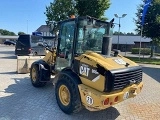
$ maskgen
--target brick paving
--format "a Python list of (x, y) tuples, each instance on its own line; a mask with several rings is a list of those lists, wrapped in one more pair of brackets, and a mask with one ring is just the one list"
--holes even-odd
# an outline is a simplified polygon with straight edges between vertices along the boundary
[(17, 74), (16, 71), (17, 62), (16, 61), (16, 57), (14, 54), (14, 47), (5, 46), (1, 45), (0, 48), (0, 120), (116, 120), (160, 120), (160, 66), (150, 65), (142, 65), (144, 73), (143, 76), (144, 87), (141, 93), (136, 97), (132, 99), (129, 99), (112, 107), (105, 110), (95, 112), (91, 112), (87, 110), (82, 110), (80, 113), (72, 115), (67, 115), (62, 112), (58, 107), (56, 101), (54, 93), (54, 86), (50, 83), (43, 88), (38, 89), (33, 87), (30, 82), (29, 74)]

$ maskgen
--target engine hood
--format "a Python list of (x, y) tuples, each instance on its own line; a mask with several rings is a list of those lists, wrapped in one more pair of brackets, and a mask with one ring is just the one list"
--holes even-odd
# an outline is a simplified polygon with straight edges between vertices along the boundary
[(139, 66), (138, 64), (120, 55), (119, 55), (116, 57), (113, 56), (109, 57), (96, 53), (92, 51), (88, 51), (83, 55), (85, 56), (91, 60), (96, 62), (96, 64), (98, 64), (107, 70), (110, 70), (119, 69), (132, 67)]

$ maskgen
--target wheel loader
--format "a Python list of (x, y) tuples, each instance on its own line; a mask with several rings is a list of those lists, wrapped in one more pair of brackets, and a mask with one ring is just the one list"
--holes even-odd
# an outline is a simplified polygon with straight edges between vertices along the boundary
[[(75, 113), (79, 112), (82, 108), (86, 108), (90, 111), (97, 111), (105, 109), (110, 107), (127, 99), (135, 97), (139, 93), (141, 92), (143, 86), (142, 79), (142, 69), (139, 65), (132, 61), (120, 55), (118, 50), (111, 50), (112, 46), (112, 34), (114, 25), (113, 20), (109, 22), (99, 20), (90, 16), (86, 16), (82, 17), (71, 18), (67, 20), (61, 21), (57, 23), (52, 26), (58, 33), (56, 38), (58, 42), (56, 48), (49, 48), (45, 45), (48, 52), (44, 58), (33, 63), (32, 64), (30, 70), (30, 74), (32, 85), (35, 87), (41, 87), (45, 86), (47, 82), (52, 81), (55, 86), (55, 94), (57, 103), (60, 108), (64, 113), (69, 114)], [(53, 80), (51, 78), (51, 76), (55, 76)]]

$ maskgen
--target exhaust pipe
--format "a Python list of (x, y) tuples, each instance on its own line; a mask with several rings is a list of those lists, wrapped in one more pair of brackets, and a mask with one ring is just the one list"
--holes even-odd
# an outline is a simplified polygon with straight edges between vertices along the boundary
[(105, 55), (109, 57), (111, 53), (112, 43), (112, 37), (108, 36), (104, 36), (103, 38), (102, 45), (102, 55)]

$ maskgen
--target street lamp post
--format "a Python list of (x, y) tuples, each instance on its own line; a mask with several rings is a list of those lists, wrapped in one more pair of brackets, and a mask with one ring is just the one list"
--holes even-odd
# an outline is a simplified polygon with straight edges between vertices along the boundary
[(27, 20), (27, 35), (28, 33), (28, 18)]
[(121, 25), (120, 24), (120, 19), (123, 18), (128, 14), (124, 14), (120, 17), (119, 18), (118, 14), (114, 14), (117, 19), (118, 17), (119, 21), (119, 22), (118, 26), (119, 24), (118, 36), (117, 49), (118, 51), (119, 47), (119, 41), (120, 29)]

